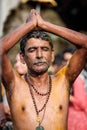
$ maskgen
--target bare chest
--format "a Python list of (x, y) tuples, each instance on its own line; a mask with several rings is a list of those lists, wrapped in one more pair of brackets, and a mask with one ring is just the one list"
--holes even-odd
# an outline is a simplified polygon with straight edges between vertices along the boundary
[[(60, 130), (61, 127), (61, 130), (66, 130), (66, 120), (67, 114), (68, 100), (69, 92), (68, 94), (67, 83), (65, 86), (64, 81), (62, 83), (53, 81), (52, 86), (52, 88), (51, 93), (49, 99), (45, 108), (47, 108), (46, 109), (40, 112), (40, 117), (43, 118), (42, 123), (41, 123), (45, 128), (47, 130)], [(34, 105), (32, 97), (30, 93), (29, 86), (26, 87), (22, 86), (21, 87), (17, 87), (17, 90), (15, 87), (12, 97), (10, 104), (11, 104), (11, 111), (14, 122), (18, 128), (15, 128), (20, 130), (25, 129), (27, 130), (27, 128), (31, 130), (34, 130), (37, 125), (38, 127), (38, 122), (36, 121), (37, 117), (36, 111), (35, 109), (35, 105)], [(42, 108), (46, 101), (46, 97), (43, 97), (34, 95), (35, 97), (36, 102), (38, 110)], [(19, 125), (21, 124), (22, 121), (24, 124), (23, 126)], [(52, 125), (47, 125), (50, 124)], [(59, 122), (61, 123), (58, 123)]]

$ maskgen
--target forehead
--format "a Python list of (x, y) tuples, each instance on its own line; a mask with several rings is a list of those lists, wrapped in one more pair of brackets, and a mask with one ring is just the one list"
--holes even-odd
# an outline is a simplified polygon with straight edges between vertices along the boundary
[(25, 47), (25, 48), (30, 47), (37, 47), (40, 46), (38, 47), (42, 46), (46, 46), (50, 47), (49, 41), (43, 40), (40, 38), (30, 38), (27, 42), (26, 46)]

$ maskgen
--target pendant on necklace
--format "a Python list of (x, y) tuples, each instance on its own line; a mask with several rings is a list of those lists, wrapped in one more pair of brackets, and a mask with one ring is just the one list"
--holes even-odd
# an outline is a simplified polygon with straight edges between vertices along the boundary
[(39, 116), (37, 116), (36, 121), (39, 122), (41, 121), (41, 117)]
[(37, 130), (43, 130), (45, 129), (41, 126), (37, 126), (36, 129)]

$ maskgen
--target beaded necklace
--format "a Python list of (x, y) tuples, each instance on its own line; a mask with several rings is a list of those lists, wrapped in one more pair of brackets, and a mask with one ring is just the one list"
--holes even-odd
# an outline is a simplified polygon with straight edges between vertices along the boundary
[[(51, 76), (49, 76), (49, 89), (48, 89), (48, 92), (45, 93), (40, 93), (38, 90), (37, 91), (33, 84), (32, 85), (27, 75), (26, 80), (28, 83), (31, 95), (33, 101), (33, 104), (34, 104), (35, 110), (36, 111), (36, 115), (37, 115), (36, 121), (38, 122), (39, 125), (36, 127), (36, 130), (44, 130), (44, 127), (43, 126), (41, 126), (41, 123), (42, 123), (44, 116), (45, 115), (46, 105), (47, 105), (51, 91), (52, 88), (52, 80), (51, 80)], [(33, 93), (33, 90), (39, 95), (41, 96), (48, 96), (46, 97), (46, 100), (41, 109), (38, 110), (37, 104), (36, 104), (35, 98)], [(44, 110), (43, 115), (41, 120), (41, 117), (39, 115), (40, 112)], [(32, 90), (32, 89), (34, 89)]]

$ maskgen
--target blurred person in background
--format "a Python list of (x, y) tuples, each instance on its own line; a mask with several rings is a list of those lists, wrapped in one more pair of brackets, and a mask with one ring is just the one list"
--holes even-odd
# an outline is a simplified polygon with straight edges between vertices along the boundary
[(24, 76), (27, 72), (28, 71), (27, 66), (25, 62), (23, 63), (21, 60), (21, 53), (19, 53), (21, 52), (17, 53), (15, 60), (15, 62), (14, 67), (17, 72), (23, 77), (24, 77)]
[(49, 70), (49, 74), (55, 74), (65, 65), (64, 62), (63, 55), (61, 54), (56, 54), (55, 57), (54, 61), (51, 66)]
[(87, 94), (85, 88), (85, 83), (81, 76), (79, 75), (75, 81), (73, 85), (73, 86), (72, 90), (73, 89), (70, 93), (70, 99), (69, 106), (68, 121), (68, 130), (86, 130), (87, 128)]
[(3, 101), (2, 96), (2, 91), (1, 82), (0, 84), (0, 130), (1, 130), (4, 125), (5, 125), (6, 121), (6, 117), (4, 109)]

